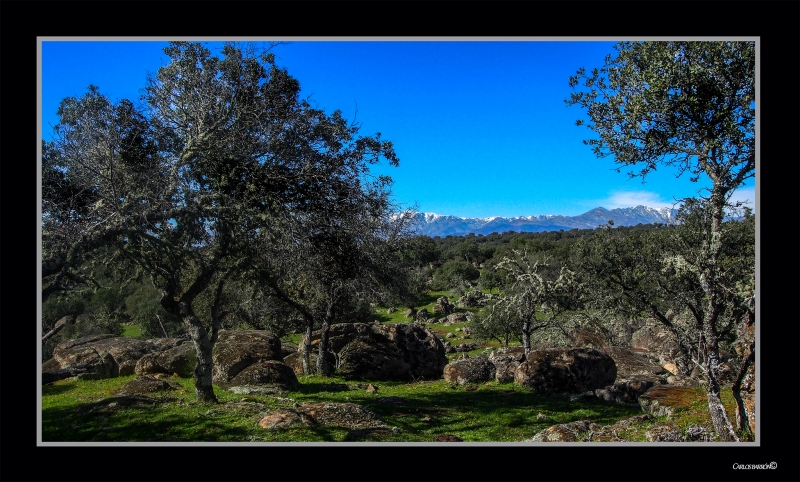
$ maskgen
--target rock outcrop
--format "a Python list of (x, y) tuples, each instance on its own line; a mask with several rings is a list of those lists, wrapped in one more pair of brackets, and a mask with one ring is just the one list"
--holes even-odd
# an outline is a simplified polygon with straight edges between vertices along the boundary
[(571, 348), (569, 349), (549, 349), (532, 351), (516, 369), (514, 379), (515, 383), (524, 385), (539, 391), (555, 393), (580, 393), (597, 389), (603, 388), (614, 383), (617, 373), (616, 366), (613, 359), (606, 354), (594, 349), (584, 348)]
[(256, 363), (269, 360), (283, 361), (280, 338), (267, 331), (257, 330), (220, 330), (217, 342), (214, 346), (212, 353), (213, 365), (213, 383), (226, 383), (231, 381), (239, 372)]
[(280, 409), (263, 416), (259, 423), (262, 428), (269, 429), (287, 428), (295, 424), (303, 424), (309, 426), (319, 426), (317, 425), (340, 427), (351, 429), (359, 429), (382, 428), (387, 425), (372, 411), (360, 405), (352, 403), (335, 403), (315, 402), (301, 404), (293, 408)]
[[(334, 353), (339, 374), (349, 380), (392, 380), (405, 381), (415, 379), (438, 379), (442, 377), (444, 367), (448, 362), (442, 342), (429, 330), (418, 325), (410, 324), (385, 324), (344, 323), (332, 325), (329, 329), (329, 349)], [(312, 334), (312, 343), (319, 339), (321, 332), (317, 331)], [(302, 354), (302, 349), (294, 356), (300, 358)]]
[(81, 378), (94, 379), (115, 377), (133, 374), (137, 362), (140, 358), (154, 349), (153, 345), (146, 341), (123, 337), (119, 337), (109, 334), (100, 334), (60, 342), (54, 349), (53, 357), (62, 368), (84, 365), (91, 367), (88, 372), (78, 375)]
[(196, 365), (196, 352), (193, 344), (190, 340), (182, 339), (160, 339), (151, 341), (155, 345), (164, 348), (146, 354), (139, 359), (135, 366), (135, 373), (138, 375), (157, 374), (155, 373), (177, 374), (178, 376), (187, 378), (193, 376), (193, 372)]
[(495, 370), (496, 381), (502, 383), (513, 382), (516, 370), (520, 364), (525, 360), (524, 347), (510, 347), (508, 348), (501, 348), (494, 351), (489, 355), (489, 360), (495, 365), (496, 371)]
[(445, 366), (443, 376), (445, 381), (462, 385), (469, 383), (492, 381), (495, 377), (495, 366), (490, 360), (480, 357), (474, 357), (455, 361)]
[(238, 373), (227, 385), (231, 387), (244, 386), (254, 386), (270, 388), (275, 388), (281, 391), (286, 391), (297, 390), (300, 386), (299, 382), (292, 368), (282, 361), (270, 360), (264, 360), (250, 365)]

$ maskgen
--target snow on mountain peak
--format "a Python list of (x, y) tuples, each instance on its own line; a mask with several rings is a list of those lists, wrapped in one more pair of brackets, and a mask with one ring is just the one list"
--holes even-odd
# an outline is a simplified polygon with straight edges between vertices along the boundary
[(479, 234), (488, 234), (507, 231), (532, 232), (595, 228), (609, 220), (613, 220), (616, 226), (674, 222), (676, 209), (656, 208), (640, 205), (635, 207), (609, 209), (598, 207), (576, 216), (552, 215), (535, 215), (513, 217), (493, 216), (482, 218), (469, 218), (440, 214), (429, 212), (416, 214), (419, 221), (418, 234), (434, 236), (461, 235), (470, 233)]

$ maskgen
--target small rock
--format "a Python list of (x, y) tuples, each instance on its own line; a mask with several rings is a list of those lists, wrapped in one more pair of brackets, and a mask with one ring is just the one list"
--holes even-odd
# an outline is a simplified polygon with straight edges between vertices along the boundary
[(442, 434), (435, 437), (433, 441), (440, 442), (463, 442), (463, 440), (458, 437), (454, 435), (446, 434)]

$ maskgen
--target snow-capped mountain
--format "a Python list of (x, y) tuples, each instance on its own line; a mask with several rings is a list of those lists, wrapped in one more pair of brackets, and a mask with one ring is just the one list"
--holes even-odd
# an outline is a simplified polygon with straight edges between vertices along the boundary
[(592, 229), (605, 224), (610, 220), (617, 226), (628, 226), (657, 223), (666, 224), (674, 223), (677, 209), (662, 208), (658, 209), (640, 205), (629, 208), (618, 208), (609, 210), (599, 207), (577, 216), (547, 215), (511, 217), (466, 218), (432, 213), (418, 213), (414, 214), (417, 234), (432, 236), (463, 235), (471, 233), (480, 234), (502, 233), (507, 231), (526, 232), (534, 232), (580, 229)]

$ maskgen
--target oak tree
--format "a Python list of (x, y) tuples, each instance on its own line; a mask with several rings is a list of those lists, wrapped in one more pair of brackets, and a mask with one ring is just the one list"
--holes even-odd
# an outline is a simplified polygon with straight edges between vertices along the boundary
[(612, 157), (619, 169), (630, 168), (629, 176), (644, 178), (657, 168), (671, 168), (679, 176), (687, 173), (692, 183), (706, 177), (712, 187), (701, 189), (698, 196), (706, 201), (708, 236), (698, 240), (699, 257), (695, 275), (703, 293), (701, 327), (709, 409), (716, 432), (723, 441), (738, 440), (720, 400), (719, 372), (720, 367), (718, 323), (726, 307), (725, 289), (721, 281), (723, 268), (720, 259), (724, 243), (723, 221), (732, 193), (755, 176), (756, 159), (755, 140), (755, 43), (751, 41), (658, 41), (626, 42), (615, 44), (616, 53), (607, 56), (603, 65), (590, 71), (581, 68), (568, 82), (574, 91), (565, 103), (586, 109), (590, 121), (579, 120), (577, 125), (585, 125), (598, 136), (584, 141), (599, 158)]
[[(163, 309), (181, 319), (195, 347), (197, 363), (194, 373), (196, 395), (200, 401), (217, 401), (212, 386), (212, 350), (230, 307), (229, 285), (250, 280), (256, 264), (252, 246), (259, 235), (292, 226), (292, 219), (303, 219), (306, 230), (297, 234), (302, 237), (322, 235), (337, 228), (342, 206), (358, 203), (375, 195), (383, 198), (392, 181), (387, 177), (376, 177), (373, 184), (365, 183), (371, 163), (399, 164), (391, 142), (380, 139), (380, 134), (361, 136), (357, 125), (347, 123), (339, 111), (328, 114), (300, 98), (300, 83), (277, 65), (268, 48), (226, 43), (217, 56), (200, 43), (172, 42), (164, 50), (170, 61), (149, 76), (139, 106), (127, 100), (112, 102), (92, 86), (84, 97), (62, 100), (53, 141), (43, 143), (42, 265), (43, 295), (91, 281), (87, 264), (102, 263), (121, 277), (145, 277), (160, 292)], [(204, 297), (207, 308), (198, 313), (197, 302)], [(366, 193), (359, 197), (347, 197), (356, 192)]]

